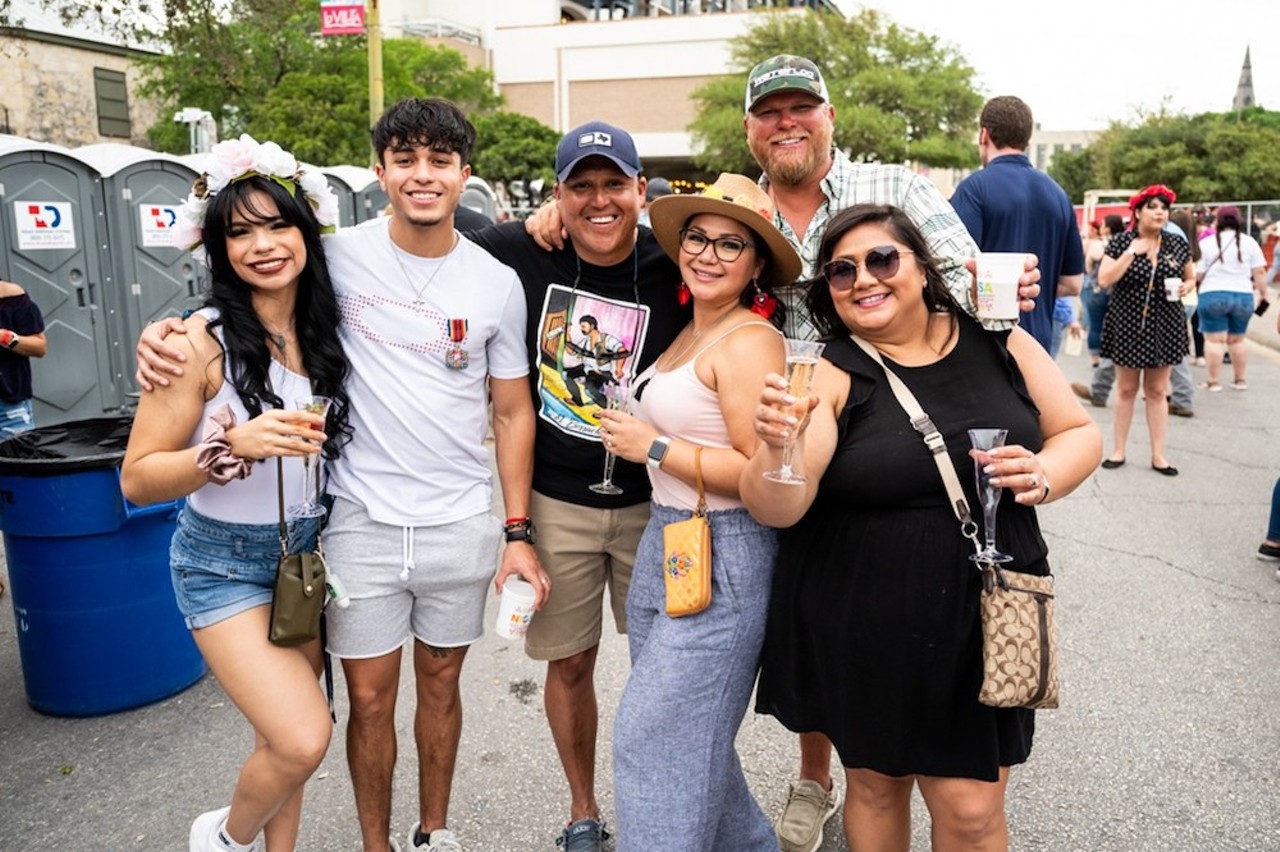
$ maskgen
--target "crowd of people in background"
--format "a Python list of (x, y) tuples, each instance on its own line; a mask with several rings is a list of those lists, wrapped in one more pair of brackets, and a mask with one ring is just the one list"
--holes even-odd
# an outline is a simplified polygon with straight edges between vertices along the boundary
[[(755, 65), (745, 81), (743, 136), (763, 176), (723, 175), (699, 194), (676, 194), (667, 180), (647, 177), (629, 132), (597, 120), (569, 131), (557, 147), (553, 195), (527, 221), (491, 223), (458, 212), (476, 130), (453, 103), (413, 98), (390, 107), (373, 130), (377, 176), (391, 199), (384, 218), (333, 234), (325, 190), (284, 151), (248, 138), (221, 144), (187, 205), (213, 279), (206, 305), (189, 318), (150, 325), (138, 343), (140, 401), (121, 482), (135, 502), (187, 497), (170, 552), (176, 601), (205, 659), (255, 732), (256, 747), (221, 806), (196, 816), (188, 839), (190, 852), (288, 852), (297, 842), (304, 787), (326, 752), (333, 724), (317, 679), (325, 653), (341, 660), (348, 692), (347, 755), (364, 852), (462, 852), (447, 815), (463, 717), (458, 680), (468, 650), (483, 634), (486, 596), (518, 577), (537, 590), (524, 653), (546, 666), (544, 708), (570, 800), (552, 838), (562, 852), (651, 849), (814, 852), (838, 812), (851, 849), (898, 850), (910, 845), (912, 791), (924, 797), (935, 849), (1009, 849), (1004, 797), (1012, 768), (1030, 759), (1036, 711), (980, 704), (979, 581), (933, 459), (888, 388), (892, 371), (926, 403), (956, 468), (971, 469), (967, 428), (995, 423), (1010, 432), (990, 471), (1004, 491), (998, 514), (1004, 545), (1019, 572), (1050, 573), (1035, 507), (1069, 494), (1096, 470), (1122, 468), (1140, 399), (1155, 473), (1180, 474), (1165, 452), (1170, 414), (1192, 417), (1194, 365), (1205, 369), (1204, 393), (1248, 389), (1246, 330), (1280, 272), (1236, 207), (1175, 211), (1176, 191), (1153, 184), (1081, 233), (1066, 192), (1027, 159), (1032, 109), (1015, 96), (992, 98), (979, 115), (979, 169), (947, 201), (929, 180), (902, 166), (857, 162), (832, 144), (836, 118), (820, 67), (805, 57), (777, 55)], [(329, 609), (324, 640), (280, 649), (266, 638), (278, 542), (277, 499), (296, 501), (304, 455), (324, 458), (328, 518), (288, 520), (288, 544), (310, 550), (321, 533), (331, 572), (343, 578), (350, 606)], [(46, 352), (40, 312), (19, 287), (0, 281), (0, 433), (31, 427), (30, 359)], [(798, 735), (799, 766), (780, 813), (770, 819), (753, 797), (733, 744), (756, 687), (756, 708)], [(714, 536), (711, 606), (677, 617), (665, 608), (663, 527), (706, 510)], [(613, 725), (615, 825), (610, 826), (595, 792), (599, 714), (594, 682), (606, 604), (630, 648), (630, 673)], [(417, 815), (407, 834), (394, 831), (391, 790), (397, 752), (394, 706), (406, 647), (416, 684)], [(1015, 321), (977, 318), (974, 256), (981, 251), (1025, 253)], [(811, 396), (791, 397), (784, 375), (788, 341), (825, 341)], [(1093, 381), (1070, 384), (1053, 360), (1069, 340), (1088, 347)], [(1280, 479), (1258, 559), (1280, 563)], [(769, 479), (790, 440), (801, 448), (801, 487)], [(1111, 452), (1080, 400), (1104, 408), (1117, 388)], [(334, 400), (327, 416), (296, 410), (292, 400), (317, 394)], [(492, 517), (491, 451), (507, 520)], [(606, 462), (618, 490), (593, 489)], [(979, 503), (971, 476), (961, 475), (970, 504)]]

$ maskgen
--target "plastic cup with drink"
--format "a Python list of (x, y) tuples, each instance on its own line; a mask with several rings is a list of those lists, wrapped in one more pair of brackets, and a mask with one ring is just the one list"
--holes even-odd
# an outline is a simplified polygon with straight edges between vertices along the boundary
[(524, 636), (533, 617), (536, 594), (533, 586), (519, 577), (511, 576), (504, 581), (495, 628), (496, 632), (501, 638), (516, 639)]
[(1011, 252), (983, 252), (978, 255), (976, 266), (977, 290), (976, 306), (978, 318), (985, 319), (1016, 320), (1019, 316), (1018, 280), (1024, 271), (1026, 254)]

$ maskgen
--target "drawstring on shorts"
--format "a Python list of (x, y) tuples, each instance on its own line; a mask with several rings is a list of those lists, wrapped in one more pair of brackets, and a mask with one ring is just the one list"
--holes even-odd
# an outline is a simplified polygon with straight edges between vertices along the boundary
[(403, 557), (403, 567), (398, 578), (403, 582), (408, 582), (411, 572), (415, 566), (413, 555), (414, 544), (413, 537), (414, 530), (412, 526), (407, 526), (403, 528), (403, 542), (402, 547)]

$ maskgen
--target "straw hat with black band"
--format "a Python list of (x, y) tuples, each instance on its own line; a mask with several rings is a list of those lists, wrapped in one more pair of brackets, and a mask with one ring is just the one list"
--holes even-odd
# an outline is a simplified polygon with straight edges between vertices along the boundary
[(751, 179), (741, 174), (723, 173), (700, 194), (667, 195), (656, 199), (649, 205), (651, 226), (657, 240), (667, 254), (678, 263), (680, 252), (680, 232), (692, 217), (701, 214), (721, 215), (746, 225), (769, 249), (771, 279), (775, 286), (786, 286), (795, 282), (802, 270), (802, 262), (795, 250), (773, 223), (775, 212), (772, 198)]

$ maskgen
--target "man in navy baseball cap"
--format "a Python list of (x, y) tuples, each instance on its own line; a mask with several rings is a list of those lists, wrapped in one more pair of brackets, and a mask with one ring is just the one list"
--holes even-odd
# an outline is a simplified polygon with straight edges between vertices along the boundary
[(566, 180), (581, 160), (592, 156), (602, 156), (608, 158), (628, 177), (634, 177), (642, 171), (642, 165), (632, 137), (624, 130), (600, 121), (594, 121), (569, 131), (562, 139), (558, 147), (555, 165), (556, 178), (562, 182)]

